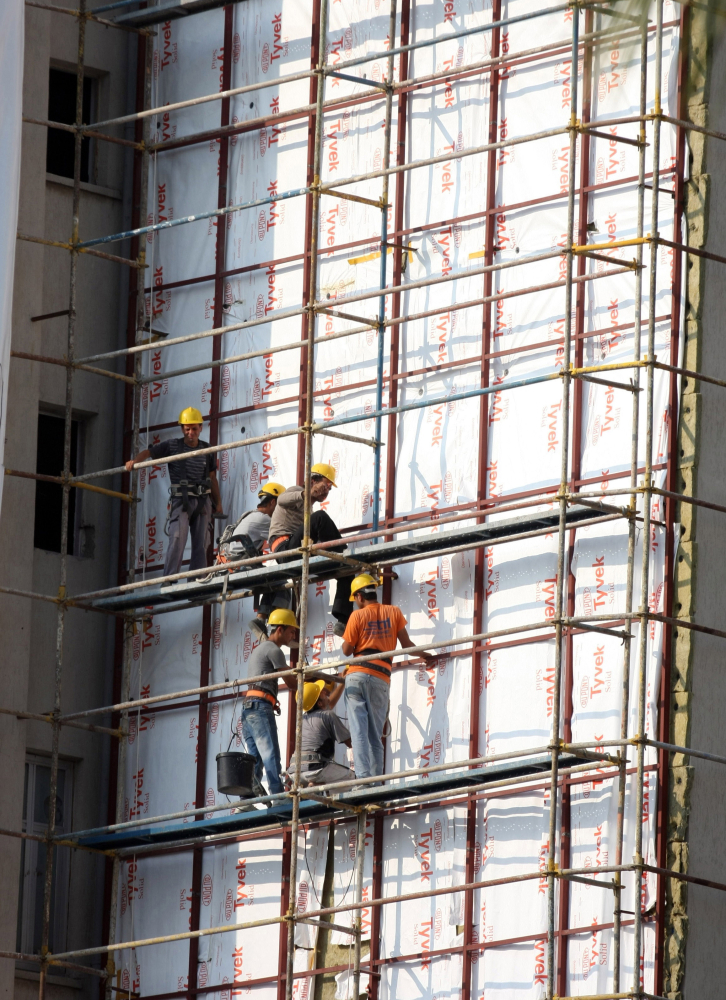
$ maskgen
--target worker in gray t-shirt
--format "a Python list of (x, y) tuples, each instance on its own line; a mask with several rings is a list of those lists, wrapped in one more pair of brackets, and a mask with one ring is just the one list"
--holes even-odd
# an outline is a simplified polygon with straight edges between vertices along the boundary
[[(327, 677), (328, 678), (305, 682), (303, 696), (303, 712), (301, 746), (301, 783), (317, 785), (352, 779), (356, 776), (351, 769), (337, 763), (334, 759), (336, 742), (351, 747), (350, 733), (344, 722), (334, 711), (334, 707), (343, 692), (344, 686), (343, 678)], [(288, 770), (288, 777), (292, 780), (294, 773), (294, 758)]]
[[(263, 677), (253, 682), (245, 693), (241, 715), (241, 731), (246, 751), (255, 758), (255, 776), (260, 783), (264, 769), (270, 794), (283, 792), (283, 785), (280, 777), (281, 765), (280, 753), (275, 715), (280, 713), (278, 701), (278, 678), (275, 673), (288, 669), (288, 664), (281, 647), (298, 648), (299, 628), (292, 610), (279, 609), (272, 612), (269, 617), (271, 628), (270, 636), (253, 650), (248, 662), (248, 677)], [(293, 675), (282, 678), (289, 689), (296, 690), (297, 682)]]
[[(283, 485), (273, 482), (267, 482), (259, 489), (257, 508), (244, 513), (235, 524), (228, 525), (219, 539), (217, 565), (223, 565), (229, 562), (262, 555), (266, 548), (271, 519), (277, 504), (277, 498), (286, 491)], [(273, 608), (288, 608), (290, 603), (288, 593), (284, 590), (261, 590), (254, 593), (254, 610), (257, 616), (249, 622), (248, 626), (255, 639), (267, 639), (266, 621)]]

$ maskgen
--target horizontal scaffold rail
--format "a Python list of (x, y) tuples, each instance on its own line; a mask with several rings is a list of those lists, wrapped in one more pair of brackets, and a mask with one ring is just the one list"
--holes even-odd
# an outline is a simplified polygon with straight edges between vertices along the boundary
[[(307, 822), (325, 820), (344, 812), (357, 812), (362, 808), (395, 806), (412, 796), (434, 797), (440, 793), (464, 791), (512, 779), (541, 778), (550, 774), (552, 761), (551, 754), (519, 760), (422, 777), (392, 785), (364, 787), (344, 792), (332, 799), (330, 791), (317, 799), (300, 802), (300, 821)], [(208, 818), (198, 818), (191, 831), (188, 820), (109, 833), (105, 832), (91, 833), (78, 839), (78, 846), (117, 850), (142, 846), (174, 844), (183, 838), (226, 834), (249, 833), (278, 823), (282, 829), (291, 823), (292, 799), (285, 799), (263, 808)], [(559, 768), (588, 767), (597, 768), (598, 764), (588, 756), (571, 753), (561, 753)], [(237, 808), (240, 803), (230, 801), (230, 808)]]
[[(532, 532), (558, 531), (560, 515), (556, 509), (515, 518), (481, 524), (473, 524), (449, 530), (387, 541), (346, 551), (346, 559), (354, 563), (376, 566), (430, 557), (449, 552), (519, 538)], [(229, 574), (221, 570), (204, 579), (168, 584), (153, 584), (131, 592), (100, 598), (88, 603), (97, 609), (119, 611), (173, 604), (197, 603), (240, 592), (283, 587), (291, 580), (300, 580), (303, 564), (300, 558), (276, 565), (270, 564)], [(603, 516), (623, 516), (617, 508), (594, 504), (587, 506), (573, 504), (566, 513), (567, 526), (572, 527), (599, 522)], [(322, 555), (312, 555), (310, 559), (310, 578), (325, 579), (355, 574), (356, 566)]]

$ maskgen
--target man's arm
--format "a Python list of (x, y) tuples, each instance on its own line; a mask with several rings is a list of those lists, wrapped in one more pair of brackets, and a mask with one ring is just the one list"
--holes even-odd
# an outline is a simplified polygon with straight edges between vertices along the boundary
[(354, 645), (350, 643), (343, 639), (342, 646), (342, 651), (345, 656), (352, 656), (355, 650)]
[[(398, 641), (399, 641), (403, 649), (414, 647), (416, 644), (410, 640), (405, 625), (397, 634)], [(420, 657), (425, 660), (431, 661), (436, 659), (436, 655), (426, 652), (418, 652)]]
[(304, 506), (304, 502), (302, 494), (304, 488), (296, 485), (289, 488), (277, 498), (277, 505), (283, 509), (298, 510), (302, 511)]
[(220, 491), (216, 470), (210, 470), (210, 476), (211, 492), (214, 505), (214, 509), (215, 513), (222, 514), (223, 510)]
[(328, 701), (331, 708), (334, 708), (344, 691), (344, 682), (343, 678), (337, 678), (337, 677), (332, 680), (337, 681), (335, 689), (328, 692)]
[(149, 449), (144, 449), (136, 456), (125, 463), (125, 467), (127, 471), (131, 472), (135, 464), (141, 462), (148, 460), (151, 456)]

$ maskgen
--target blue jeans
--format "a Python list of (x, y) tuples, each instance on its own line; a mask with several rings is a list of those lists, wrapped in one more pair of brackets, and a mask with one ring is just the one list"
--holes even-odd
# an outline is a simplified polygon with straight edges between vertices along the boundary
[(363, 672), (354, 672), (347, 675), (345, 681), (345, 704), (354, 758), (355, 774), (357, 778), (376, 776), (384, 773), (384, 751), (382, 736), (388, 712), (389, 700), (389, 684), (382, 679)]
[(283, 785), (280, 777), (281, 761), (275, 716), (272, 705), (262, 699), (247, 698), (241, 712), (242, 734), (246, 751), (255, 758), (255, 774), (258, 781), (262, 781), (263, 765), (270, 794), (283, 792)]

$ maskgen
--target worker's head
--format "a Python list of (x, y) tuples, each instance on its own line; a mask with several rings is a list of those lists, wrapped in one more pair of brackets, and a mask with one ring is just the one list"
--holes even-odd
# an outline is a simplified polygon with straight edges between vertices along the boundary
[(272, 611), (268, 618), (268, 625), (270, 629), (269, 638), (279, 646), (284, 645), (292, 649), (299, 647), (299, 627), (294, 613), (288, 609), (279, 608)]
[(193, 446), (197, 445), (202, 428), (203, 417), (200, 411), (194, 407), (188, 407), (180, 412), (178, 422), (181, 427), (184, 438), (187, 445)]
[(320, 502), (325, 500), (333, 487), (337, 487), (335, 481), (336, 475), (336, 471), (334, 467), (325, 463), (317, 463), (312, 466), (311, 471), (311, 481), (310, 494), (312, 500)]
[(321, 708), (326, 706), (322, 703), (327, 700), (325, 694), (325, 681), (320, 679), (312, 681), (305, 682), (303, 692), (303, 712), (310, 712), (316, 705)]
[(364, 573), (354, 578), (351, 584), (351, 595), (350, 600), (355, 603), (357, 608), (362, 608), (371, 603), (378, 602), (377, 589), (380, 585), (380, 581), (370, 574)]
[(268, 482), (258, 491), (258, 502), (257, 509), (271, 517), (276, 507), (278, 496), (286, 490), (280, 483)]

